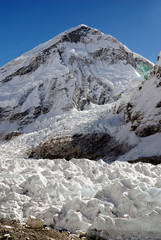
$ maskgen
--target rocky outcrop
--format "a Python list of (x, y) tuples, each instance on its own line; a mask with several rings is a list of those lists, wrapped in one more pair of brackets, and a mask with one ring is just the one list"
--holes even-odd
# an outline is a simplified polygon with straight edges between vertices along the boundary
[(141, 59), (135, 56), (135, 54), (131, 52), (128, 52), (124, 46), (120, 46), (120, 48), (116, 49), (108, 47), (109, 48), (101, 48), (101, 49), (96, 51), (90, 54), (95, 58), (100, 58), (101, 60), (105, 60), (109, 62), (111, 64), (116, 64), (120, 61), (125, 61), (125, 65), (129, 64), (135, 68), (136, 69), (138, 65), (144, 64), (150, 69), (152, 69), (152, 65), (150, 63), (143, 59)]
[(97, 160), (101, 158), (102, 159), (109, 162), (109, 161), (113, 161), (117, 158), (116, 157), (121, 155), (128, 151), (129, 147), (122, 144), (117, 143), (110, 135), (102, 133), (93, 133), (89, 134), (76, 134), (72, 136), (68, 136), (56, 138), (51, 139), (40, 145), (34, 149), (32, 149), (26, 154), (30, 158), (35, 158), (52, 159), (65, 158), (66, 160), (70, 160), (73, 158), (87, 158), (91, 160)]
[(161, 94), (160, 90), (161, 76), (161, 67), (160, 56), (159, 54), (158, 61), (154, 67), (154, 70), (152, 70), (149, 78), (145, 81), (142, 84), (138, 90), (133, 96), (126, 106), (126, 109), (123, 109), (124, 111), (125, 118), (126, 122), (130, 122), (131, 124), (131, 130), (135, 132), (137, 136), (142, 137), (147, 137), (156, 133), (161, 132)]
[(44, 57), (40, 56), (36, 57), (34, 61), (33, 61), (27, 66), (23, 67), (19, 69), (15, 72), (12, 74), (11, 74), (5, 78), (0, 81), (3, 83), (5, 83), (11, 80), (15, 77), (17, 76), (21, 76), (34, 72), (40, 65), (41, 64), (44, 62)]
[[(18, 70), (13, 73), (9, 75), (3, 79), (1, 80), (0, 78), (0, 82), (5, 83), (12, 80), (14, 77), (19, 76), (27, 75), (32, 73), (38, 69), (41, 65), (46, 63), (51, 53), (55, 53), (57, 45), (58, 45), (60, 41), (59, 40), (56, 44), (52, 45), (48, 48), (47, 48), (40, 52), (38, 56), (37, 56), (33, 59), (31, 59), (30, 63), (27, 65), (18, 69)], [(4, 71), (2, 66), (1, 70), (0, 68), (0, 73)]]
[(7, 141), (12, 139), (20, 135), (20, 132), (14, 131), (16, 132), (12, 132), (7, 134), (6, 133), (5, 140), (7, 140)]
[[(91, 28), (87, 26), (84, 25), (83, 27), (83, 25), (81, 26), (77, 29), (68, 33), (67, 33), (62, 37), (62, 41), (64, 41), (72, 43), (76, 43), (81, 42), (81, 40), (82, 38), (87, 36), (89, 31), (91, 30)], [(92, 33), (95, 35), (96, 34), (100, 34), (100, 32), (96, 30)]]
[(108, 143), (110, 140), (110, 136), (105, 134), (89, 134), (85, 135), (81, 134), (74, 134), (76, 135), (62, 137), (49, 140), (36, 148), (31, 150), (33, 151), (29, 154), (29, 158), (47, 158), (51, 159), (64, 158), (67, 160), (69, 160), (73, 158), (88, 158), (94, 160), (105, 156), (106, 154), (105, 149), (108, 145)]
[(136, 135), (140, 137), (145, 137), (155, 134), (159, 132), (161, 132), (161, 122), (157, 124), (153, 124), (146, 126), (143, 125), (139, 127), (137, 127), (136, 131)]
[[(125, 119), (127, 123), (130, 122), (131, 122), (131, 130), (135, 132), (138, 137), (145, 137), (161, 132), (161, 111), (157, 111), (159, 112), (155, 115), (152, 114), (149, 118), (146, 118), (146, 113), (145, 113), (141, 111), (135, 111), (136, 107), (136, 106), (128, 108), (129, 104), (131, 106), (133, 105), (130, 103), (128, 103), (127, 106), (125, 113)], [(159, 104), (155, 106), (157, 107)]]

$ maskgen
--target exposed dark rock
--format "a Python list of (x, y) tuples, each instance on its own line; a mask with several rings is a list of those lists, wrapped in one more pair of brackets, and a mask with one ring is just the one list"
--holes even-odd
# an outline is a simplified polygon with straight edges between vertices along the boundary
[(21, 133), (18, 131), (8, 132), (4, 131), (0, 131), (0, 140), (4, 141), (8, 141), (11, 140), (16, 137), (20, 135)]
[(89, 134), (85, 135), (81, 134), (76, 134), (72, 136), (68, 136), (57, 138), (52, 139), (34, 149), (32, 149), (32, 151), (29, 155), (29, 157), (38, 158), (47, 158), (51, 159), (64, 158), (67, 160), (69, 160), (73, 158), (88, 158), (94, 160), (105, 156), (106, 154), (106, 148), (111, 138), (109, 135), (105, 134), (100, 134), (92, 133), (94, 134)]
[[(132, 99), (130, 100), (131, 102), (126, 105), (126, 109), (124, 111), (124, 115), (126, 122), (130, 122), (131, 124), (131, 130), (136, 132), (134, 133), (139, 137), (146, 137), (150, 136), (159, 132), (161, 132), (161, 126), (160, 122), (161, 110), (160, 111), (161, 105), (161, 101), (159, 101), (159, 103), (157, 98), (153, 98), (155, 102), (156, 100), (155, 107), (159, 109), (154, 109), (154, 113), (151, 105), (150, 104), (150, 100), (151, 96), (147, 90), (146, 88), (150, 86), (150, 92), (155, 91), (155, 89), (158, 93), (158, 90), (154, 88), (161, 86), (161, 68), (157, 63), (151, 71), (150, 76), (146, 81), (144, 81), (138, 90), (142, 92), (141, 93), (137, 92), (136, 93)], [(141, 106), (139, 111), (139, 105), (143, 106), (143, 104), (151, 110), (151, 114), (145, 112), (144, 108)], [(141, 97), (145, 95), (144, 99)], [(146, 90), (147, 92), (149, 94), (146, 94)], [(139, 102), (140, 99), (140, 104)]]
[(48, 103), (49, 104), (45, 104), (42, 109), (43, 114), (45, 114), (49, 112), (52, 106), (52, 104)]
[(132, 125), (131, 126), (131, 130), (134, 131), (140, 126), (138, 125), (140, 124), (136, 123)]
[[(149, 123), (151, 122), (144, 123), (144, 114), (138, 111), (133, 111), (134, 106), (130, 103), (128, 103), (124, 112), (124, 115), (126, 122), (131, 122), (131, 130), (136, 132), (134, 133), (139, 137), (146, 137), (154, 134), (158, 132), (161, 132), (161, 123), (160, 125), (159, 120), (155, 123)], [(160, 108), (161, 106), (161, 102), (160, 102), (155, 106), (158, 108)], [(157, 114), (160, 115), (160, 113)]]
[(130, 64), (131, 65), (135, 68), (137, 67), (136, 62), (134, 59), (133, 54), (131, 53), (126, 52), (126, 50), (125, 49), (120, 47), (119, 49), (110, 48), (111, 47), (107, 48), (102, 48), (90, 54), (95, 58), (100, 58), (101, 60), (105, 60), (109, 62), (109, 64), (115, 64), (120, 60), (125, 60), (126, 62), (126, 64)]
[(21, 68), (17, 70), (17, 71), (10, 75), (5, 78), (6, 79), (1, 80), (2, 83), (8, 82), (8, 81), (12, 80), (12, 78), (16, 76), (20, 76), (28, 74), (36, 70), (40, 65), (40, 64), (44, 62), (44, 57), (42, 54), (41, 56), (37, 56), (28, 66), (24, 67)]
[(161, 67), (156, 66), (156, 76), (159, 80), (161, 77)]
[(133, 106), (129, 101), (127, 104), (127, 110), (130, 111), (132, 110)]
[[(62, 41), (73, 42), (75, 43), (80, 42), (82, 37), (86, 36), (89, 31), (90, 30), (92, 29), (86, 26), (81, 26), (81, 27), (67, 34), (62, 37)], [(95, 31), (98, 32), (100, 31)]]
[(139, 112), (135, 112), (135, 114), (133, 114), (133, 109), (134, 105), (133, 107), (132, 103), (128, 102), (126, 106), (126, 108), (124, 112), (124, 116), (126, 121), (127, 122), (131, 121), (129, 122), (134, 123), (134, 121), (138, 121), (142, 118)]
[(5, 136), (5, 140), (9, 141), (10, 140), (17, 136), (18, 136), (22, 133), (15, 131), (17, 132), (13, 132), (9, 133)]
[(159, 124), (154, 125), (142, 126), (136, 130), (136, 135), (140, 137), (146, 137), (154, 134), (161, 131), (161, 125)]
[(119, 49), (111, 48), (102, 48), (92, 53), (90, 53), (92, 57), (97, 58), (101, 58), (99, 59), (108, 61), (109, 64), (116, 64), (120, 59), (121, 61), (125, 60), (126, 64), (130, 64), (132, 66), (136, 69), (138, 64), (139, 65), (140, 65), (144, 63), (150, 69), (152, 69), (152, 65), (148, 62), (146, 60), (144, 61), (138, 58), (135, 58), (133, 53), (129, 52), (127, 52), (125, 48), (120, 46), (120, 48)]
[(156, 81), (156, 83), (157, 85), (155, 86), (160, 87), (161, 85), (161, 67), (156, 64), (151, 72), (150, 76), (151, 74), (151, 77), (155, 77), (154, 76), (156, 77), (158, 81)]
[(117, 111), (115, 107), (114, 112), (114, 113), (119, 114), (122, 112), (123, 112), (123, 111), (125, 108), (125, 104), (121, 104), (118, 108)]
[(0, 81), (3, 83), (7, 82), (9, 81), (16, 76), (22, 76), (28, 74), (29, 74), (35, 71), (39, 66), (47, 61), (48, 57), (50, 54), (52, 49), (56, 48), (56, 47), (59, 42), (55, 43), (57, 44), (52, 45), (48, 48), (44, 50), (41, 53), (40, 51), (40, 55), (39, 55), (33, 60), (32, 60), (30, 64), (17, 70), (17, 71), (11, 74), (5, 78)]
[(161, 80), (157, 85), (157, 87), (161, 87)]
[(159, 108), (161, 107), (161, 101), (157, 103), (156, 107)]
[(42, 111), (41, 106), (39, 106), (34, 109), (34, 113), (33, 113), (35, 117), (38, 117), (41, 113), (41, 109)]
[(67, 160), (69, 160), (73, 158), (87, 158), (93, 160), (97, 160), (102, 158), (103, 160), (107, 161), (111, 161), (115, 160), (116, 157), (121, 155), (127, 151), (127, 146), (123, 146), (122, 144), (118, 144), (110, 135), (102, 133), (90, 133), (85, 135), (83, 134), (76, 134), (72, 136), (68, 136), (51, 139), (35, 148), (36, 149), (31, 149), (27, 154), (29, 158), (40, 158), (47, 159), (47, 158), (51, 159), (64, 158)]
[[(135, 111), (133, 113), (133, 106), (129, 103), (128, 103), (125, 111), (124, 112), (125, 115), (124, 115), (126, 122), (131, 122), (131, 130), (135, 132), (138, 137), (146, 137), (154, 134), (158, 132), (161, 132), (161, 125), (159, 121), (159, 120), (155, 123), (149, 123), (151, 122), (144, 123), (144, 117), (143, 113)], [(161, 102), (160, 102), (155, 106), (158, 108), (160, 108), (161, 106)], [(160, 115), (160, 113), (157, 114)]]
[[(143, 114), (141, 112), (137, 111), (134, 111), (133, 113), (133, 108), (134, 108), (133, 104), (129, 102), (128, 104), (127, 102), (126, 108), (122, 109), (124, 110), (124, 116), (126, 123), (131, 122), (131, 131), (135, 131), (136, 135), (142, 137), (148, 136), (151, 135), (152, 133), (152, 129), (150, 132), (150, 128), (148, 131), (148, 127), (144, 127), (140, 128), (139, 127), (141, 123), (141, 122), (143, 118)], [(137, 129), (139, 128), (139, 130)], [(149, 130), (149, 134), (148, 132)], [(151, 131), (151, 134), (150, 133)]]
[(150, 163), (154, 165), (157, 165), (161, 163), (161, 156), (153, 156), (149, 157), (141, 157), (137, 159), (133, 160), (130, 160), (127, 162), (132, 163), (142, 162), (145, 163)]
[(17, 120), (15, 121), (20, 120), (22, 119), (29, 114), (30, 110), (29, 109), (23, 112), (16, 113), (12, 115), (11, 115), (9, 120), (12, 121)]
[(1, 121), (5, 120), (13, 109), (12, 109), (8, 107), (4, 108), (0, 108), (0, 121)]

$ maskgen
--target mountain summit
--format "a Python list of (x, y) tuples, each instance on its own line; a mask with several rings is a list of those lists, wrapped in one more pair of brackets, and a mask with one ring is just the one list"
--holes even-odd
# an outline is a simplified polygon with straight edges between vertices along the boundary
[(96, 104), (100, 105), (112, 102), (119, 97), (119, 94), (128, 88), (137, 86), (140, 81), (142, 74), (138, 68), (146, 68), (146, 73), (152, 68), (153, 64), (139, 55), (130, 51), (127, 47), (120, 43), (110, 35), (106, 35), (97, 30), (84, 25), (80, 25), (62, 33), (49, 41), (38, 46), (32, 50), (22, 55), (5, 65), (0, 70), (0, 124), (1, 132), (3, 132), (3, 126), (8, 123), (7, 129), (12, 132), (15, 128), (19, 131), (23, 131), (27, 125), (32, 123), (36, 120), (41, 121), (42, 117), (54, 116), (61, 114), (71, 109), (83, 110), (91, 104)]

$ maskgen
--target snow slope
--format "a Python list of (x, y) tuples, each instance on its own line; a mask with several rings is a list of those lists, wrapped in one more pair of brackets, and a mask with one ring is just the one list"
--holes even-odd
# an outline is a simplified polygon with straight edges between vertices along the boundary
[(138, 92), (131, 98), (129, 103), (127, 107), (126, 118), (126, 119), (132, 123), (132, 127), (136, 132), (137, 135), (141, 137), (146, 137), (158, 132), (161, 131), (161, 109), (160, 111), (161, 105), (160, 89), (161, 85), (161, 63), (160, 58), (160, 54), (158, 57), (158, 61), (155, 66), (153, 72), (152, 70), (151, 75), (149, 79), (145, 81)]
[[(159, 54), (157, 62), (149, 78), (143, 82), (138, 91), (136, 91), (131, 97), (127, 94), (123, 94), (122, 99), (120, 98), (117, 104), (117, 111), (121, 105), (120, 112), (124, 112), (125, 119), (127, 123), (122, 128), (118, 133), (117, 140), (122, 141), (130, 142), (131, 141), (137, 145), (133, 149), (123, 156), (120, 157), (119, 160), (126, 160), (126, 159), (135, 161), (135, 160), (139, 159), (143, 161), (149, 161), (151, 157), (151, 162), (156, 163), (161, 161), (161, 115), (161, 62), (160, 60), (161, 54)], [(121, 103), (126, 102), (123, 107)], [(134, 138), (132, 137), (132, 133), (134, 133)]]
[[(153, 64), (144, 58), (134, 53), (110, 35), (106, 35), (97, 30), (84, 25), (80, 25), (61, 34), (45, 43), (22, 55), (5, 65), (0, 70), (0, 126), (1, 136), (8, 128), (8, 132), (16, 131), (23, 132), (32, 131), (36, 129), (35, 120), (39, 122), (45, 119), (59, 115), (71, 109), (75, 108), (78, 110), (82, 110), (92, 103), (100, 105), (115, 101), (121, 92), (128, 88), (133, 88), (139, 85), (142, 77), (141, 73), (137, 72), (138, 66), (146, 65), (147, 69), (151, 69)], [(28, 124), (33, 123), (29, 131)]]

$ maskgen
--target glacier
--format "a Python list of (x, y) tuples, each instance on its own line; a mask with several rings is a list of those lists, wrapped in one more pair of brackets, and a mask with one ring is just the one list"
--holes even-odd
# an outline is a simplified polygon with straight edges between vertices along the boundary
[(156, 239), (160, 238), (160, 216), (161, 212), (160, 189), (160, 174), (161, 172), (160, 165), (154, 166), (150, 164), (138, 163), (131, 165), (130, 163), (117, 161), (111, 164), (108, 164), (101, 160), (95, 162), (85, 159), (72, 159), (70, 162), (62, 159), (53, 160), (41, 159), (34, 160), (21, 158), (10, 158), (5, 159), (1, 158), (1, 171), (0, 175), (1, 181), (1, 193), (0, 218), (19, 219), (23, 222), (31, 215), (44, 219), (46, 225), (51, 225), (58, 230), (67, 230), (73, 233), (80, 229), (86, 231), (89, 236), (95, 235), (107, 239), (110, 235), (110, 239), (115, 239), (119, 236), (123, 239), (128, 239), (134, 237), (137, 239)]

